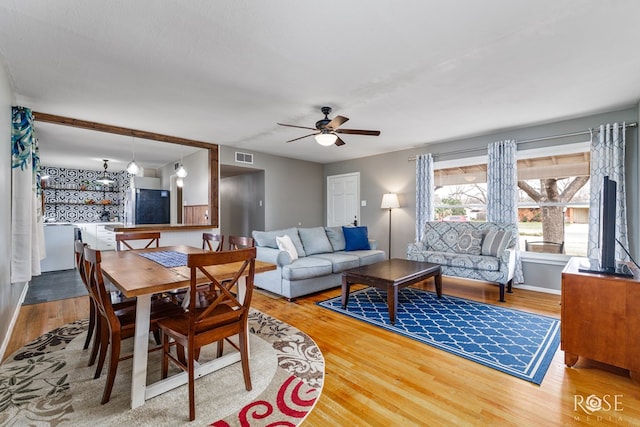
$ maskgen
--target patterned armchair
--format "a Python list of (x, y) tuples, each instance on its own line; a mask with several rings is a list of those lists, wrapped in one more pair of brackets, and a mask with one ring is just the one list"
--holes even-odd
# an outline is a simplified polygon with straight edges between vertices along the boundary
[(518, 236), (516, 224), (481, 222), (463, 222), (429, 221), (425, 224), (423, 237), (419, 242), (408, 244), (407, 259), (441, 264), (443, 275), (453, 276), (497, 283), (500, 287), (500, 301), (504, 302), (505, 285), (511, 293), (516, 261), (516, 246), (518, 242)]

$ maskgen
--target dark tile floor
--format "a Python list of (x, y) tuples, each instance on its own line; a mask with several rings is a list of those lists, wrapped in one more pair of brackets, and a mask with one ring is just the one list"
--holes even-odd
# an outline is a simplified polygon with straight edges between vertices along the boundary
[(81, 296), (88, 295), (87, 291), (76, 269), (47, 272), (43, 273), (39, 276), (34, 276), (31, 281), (23, 305), (28, 305)]

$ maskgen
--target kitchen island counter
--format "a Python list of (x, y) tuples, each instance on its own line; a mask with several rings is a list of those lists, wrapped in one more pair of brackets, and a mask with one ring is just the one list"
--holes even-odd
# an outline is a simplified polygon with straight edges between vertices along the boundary
[(195, 225), (173, 224), (151, 224), (131, 225), (127, 226), (119, 223), (117, 224), (109, 224), (104, 227), (108, 230), (115, 232), (135, 232), (164, 231), (173, 231), (196, 230), (209, 230), (217, 228), (210, 225)]
[(202, 235), (204, 232), (211, 233), (217, 233), (219, 228), (209, 225), (193, 225), (171, 224), (155, 224), (131, 225), (127, 226), (122, 224), (114, 224), (105, 226), (106, 229), (115, 233), (130, 232), (161, 232), (159, 246), (184, 245), (199, 247), (202, 245)]

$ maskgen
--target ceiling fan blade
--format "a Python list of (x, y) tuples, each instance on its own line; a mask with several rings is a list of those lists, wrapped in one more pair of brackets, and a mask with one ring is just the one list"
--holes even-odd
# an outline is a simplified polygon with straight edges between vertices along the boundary
[(316, 132), (311, 134), (310, 134), (300, 137), (287, 141), (286, 141), (287, 143), (295, 141), (311, 136), (315, 135), (320, 133), (321, 132)]
[(345, 145), (345, 143), (340, 137), (336, 135), (337, 138), (335, 144), (337, 146)]
[(335, 130), (344, 123), (349, 120), (349, 118), (342, 116), (338, 115), (329, 122), (325, 127), (331, 130)]
[(378, 136), (380, 135), (380, 131), (374, 130), (368, 130), (348, 129), (338, 129), (334, 131), (337, 133), (352, 134), (363, 135), (374, 136)]
[(299, 128), (303, 129), (316, 130), (316, 128), (307, 127), (294, 125), (280, 123), (276, 123), (279, 125), (288, 127)]

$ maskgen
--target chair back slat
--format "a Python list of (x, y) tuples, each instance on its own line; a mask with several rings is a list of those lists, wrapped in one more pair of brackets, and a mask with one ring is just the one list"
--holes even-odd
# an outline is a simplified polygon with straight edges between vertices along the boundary
[[(147, 241), (145, 246), (142, 248), (159, 247), (160, 232), (124, 232), (122, 233), (117, 233), (115, 238), (116, 240), (116, 251), (135, 249), (129, 242), (134, 241)], [(126, 247), (126, 249), (122, 247)]]
[(110, 292), (106, 288), (101, 268), (101, 252), (86, 246), (84, 250), (85, 266), (90, 292), (94, 297), (99, 311), (106, 318), (110, 325), (119, 324), (119, 321), (116, 315), (112, 304)]
[(84, 249), (87, 244), (79, 240), (74, 240), (74, 250), (75, 266), (78, 271), (82, 281), (84, 285), (88, 291), (87, 279), (85, 271), (84, 258)]
[[(253, 283), (255, 272), (255, 266), (256, 248), (250, 248), (237, 250), (188, 255), (187, 265), (190, 269), (190, 293), (195, 296), (197, 291), (203, 293), (209, 304), (202, 310), (196, 310), (196, 298), (191, 298), (189, 302), (189, 310), (195, 331), (198, 327), (200, 322), (205, 321), (210, 316), (212, 312), (220, 310), (220, 306), (224, 304), (234, 311), (233, 318), (240, 318), (248, 312), (253, 291)], [(218, 280), (208, 271), (206, 267), (233, 263), (237, 264), (232, 279)], [(235, 294), (231, 290), (244, 275), (245, 279), (245, 290), (242, 300)], [(210, 283), (207, 289), (198, 288), (198, 278), (205, 275)]]
[[(204, 232), (202, 235), (202, 249), (206, 249), (210, 251), (223, 251), (224, 236), (217, 234)], [(217, 241), (217, 245), (214, 250), (213, 243)]]
[(246, 248), (250, 248), (255, 247), (255, 242), (253, 238), (244, 236), (228, 236), (229, 250), (236, 250)]

